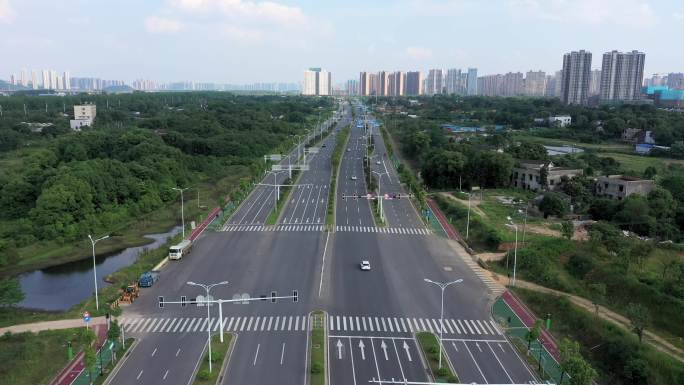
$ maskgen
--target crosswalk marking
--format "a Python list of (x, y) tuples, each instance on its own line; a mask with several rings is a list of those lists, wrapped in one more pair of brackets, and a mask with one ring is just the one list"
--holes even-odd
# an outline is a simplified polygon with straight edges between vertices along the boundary
[[(142, 317), (120, 318), (120, 324), (130, 333), (177, 333), (217, 331), (223, 327), (223, 331), (242, 332), (304, 332), (309, 330), (309, 316), (305, 315), (288, 316), (244, 316), (226, 317), (222, 320), (213, 317), (208, 320), (203, 317), (172, 317), (148, 318)], [(502, 334), (496, 323), (492, 320), (451, 319), (419, 318), (367, 316), (329, 315), (327, 323), (330, 331), (368, 332), (379, 333), (412, 333), (422, 331), (465, 336), (491, 335), (495, 336)]]
[[(309, 225), (287, 224), (281, 225), (272, 225), (268, 226), (260, 225), (229, 225), (224, 227), (221, 231), (230, 232), (279, 232), (283, 231), (288, 232), (322, 232), (326, 230), (326, 226), (322, 225)], [(433, 233), (429, 229), (425, 228), (395, 227), (356, 226), (339, 225), (334, 227), (334, 231), (349, 232), (359, 232), (370, 233), (391, 234), (418, 235), (428, 235)]]

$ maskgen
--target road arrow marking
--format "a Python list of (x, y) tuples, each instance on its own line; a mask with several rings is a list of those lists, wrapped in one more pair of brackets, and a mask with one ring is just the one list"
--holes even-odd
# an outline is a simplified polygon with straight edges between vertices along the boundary
[(454, 349), (458, 352), (458, 349), (454, 341), (451, 342)]
[(342, 349), (343, 345), (341, 341), (341, 340), (338, 339), (336, 346), (338, 350), (338, 359), (342, 360)]
[(482, 350), (478, 342), (475, 343), (479, 351), (482, 352)]
[(365, 345), (361, 339), (358, 346), (360, 348), (362, 360), (365, 360), (365, 350), (364, 352)]
[(409, 362), (412, 362), (412, 359), (409, 350), (409, 346), (406, 341), (404, 341), (403, 346), (403, 347), (405, 351)]
[(381, 344), (381, 349), (383, 349), (384, 355), (386, 360), (388, 360), (387, 346), (385, 342), (384, 343), (384, 339)]

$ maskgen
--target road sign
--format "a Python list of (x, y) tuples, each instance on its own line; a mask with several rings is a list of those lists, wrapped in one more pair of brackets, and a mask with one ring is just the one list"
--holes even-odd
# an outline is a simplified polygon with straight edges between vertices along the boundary
[(86, 312), (83, 313), (83, 318), (85, 323), (87, 323), (91, 321), (91, 317), (90, 313), (86, 311)]
[(282, 165), (272, 165), (272, 170), (270, 171), (283, 171), (283, 169)]
[(268, 160), (275, 161), (279, 161), (282, 159), (282, 155), (278, 154), (272, 154), (270, 155), (265, 155), (264, 158)]

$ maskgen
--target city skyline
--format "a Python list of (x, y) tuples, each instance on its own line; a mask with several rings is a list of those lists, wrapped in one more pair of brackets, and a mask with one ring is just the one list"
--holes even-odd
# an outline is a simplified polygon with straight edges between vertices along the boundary
[[(679, 72), (684, 68), (684, 56), (673, 54), (672, 47), (663, 37), (684, 34), (684, 7), (675, 1), (609, 0), (594, 4), (586, 0), (559, 2), (501, 0), (481, 4), (471, 1), (406, 1), (363, 3), (364, 12), (354, 15), (354, 26), (346, 33), (349, 18), (359, 2), (338, 2), (286, 1), (282, 2), (202, 0), (160, 0), (140, 3), (129, 0), (82, 9), (82, 3), (75, 0), (54, 4), (35, 1), (0, 0), (0, 33), (7, 37), (0, 44), (4, 52), (11, 52), (0, 65), (0, 74), (3, 78), (24, 68), (61, 68), (83, 77), (99, 77), (124, 80), (151, 79), (160, 82), (187, 80), (222, 83), (286, 82), (301, 81), (301, 71), (314, 65), (328, 69), (339, 82), (357, 77), (359, 70), (419, 70), (477, 67), (481, 74), (524, 72), (534, 69), (552, 73), (560, 69), (562, 53), (581, 49), (598, 54), (612, 50), (624, 51), (637, 50), (649, 54), (649, 59), (644, 70), (645, 74)], [(76, 46), (87, 47), (83, 52), (74, 51)], [(405, 28), (407, 23), (418, 28)]]

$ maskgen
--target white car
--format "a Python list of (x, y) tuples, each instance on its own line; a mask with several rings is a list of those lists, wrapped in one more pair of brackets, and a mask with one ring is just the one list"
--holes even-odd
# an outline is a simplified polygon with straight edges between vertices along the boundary
[(357, 180), (357, 177), (355, 176), (351, 176), (351, 180)]
[(369, 261), (365, 260), (362, 260), (360, 264), (360, 269), (366, 271), (370, 271), (371, 269), (371, 267)]
[(376, 161), (377, 166), (378, 165), (381, 165), (382, 164), (381, 161)]

